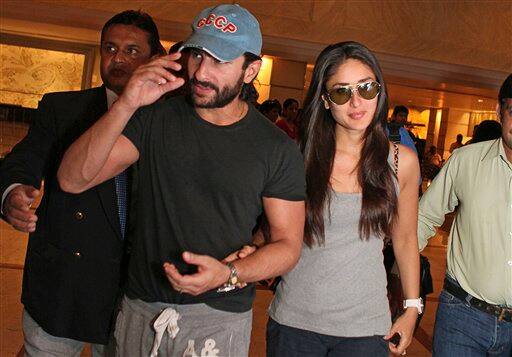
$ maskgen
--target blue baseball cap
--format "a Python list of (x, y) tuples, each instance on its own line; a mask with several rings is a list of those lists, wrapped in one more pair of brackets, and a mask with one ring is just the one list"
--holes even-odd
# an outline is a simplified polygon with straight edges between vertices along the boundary
[(217, 6), (208, 8), (202, 11), (194, 20), (192, 27), (193, 31), (190, 37), (181, 46), (180, 51), (185, 48), (197, 48), (203, 50), (221, 62), (230, 62), (247, 52), (260, 56), (262, 45), (262, 37), (258, 21), (248, 10), (236, 4), (224, 4)]

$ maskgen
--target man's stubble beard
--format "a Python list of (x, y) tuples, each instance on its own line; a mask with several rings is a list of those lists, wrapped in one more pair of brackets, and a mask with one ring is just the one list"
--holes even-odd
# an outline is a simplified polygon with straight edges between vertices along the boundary
[[(209, 82), (201, 82), (194, 78), (189, 81), (189, 85), (188, 94), (189, 98), (195, 107), (200, 108), (206, 108), (211, 109), (216, 108), (220, 108), (224, 107), (233, 101), (237, 97), (240, 95), (241, 90), (244, 83), (244, 73), (242, 73), (235, 85), (231, 87), (227, 86), (221, 90), (215, 85)], [(199, 102), (192, 91), (192, 86), (195, 84), (199, 84), (203, 86), (211, 88), (215, 91), (215, 95), (212, 99), (207, 102)]]

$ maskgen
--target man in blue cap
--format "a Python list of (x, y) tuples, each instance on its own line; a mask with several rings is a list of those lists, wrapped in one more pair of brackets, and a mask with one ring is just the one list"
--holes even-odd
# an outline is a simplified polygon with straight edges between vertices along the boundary
[[(135, 72), (123, 94), (107, 113), (68, 149), (59, 169), (58, 178), (64, 191), (80, 192), (98, 184), (137, 162), (138, 166), (134, 239), (125, 295), (116, 325), (117, 354), (123, 356), (150, 355), (248, 355), (252, 320), (252, 304), (255, 292), (253, 282), (285, 273), (295, 266), (300, 254), (304, 221), (305, 181), (301, 156), (296, 145), (246, 101), (245, 88), (252, 83), (260, 68), (262, 40), (258, 22), (247, 10), (237, 5), (222, 5), (203, 10), (192, 23), (193, 32), (180, 49), (187, 52), (188, 96), (156, 101), (164, 94), (183, 85), (184, 81), (166, 69), (179, 70), (180, 66), (175, 62), (181, 54), (173, 54), (156, 59)], [(220, 259), (250, 243), (257, 218), (264, 212), (268, 220), (271, 236), (270, 242), (247, 257), (225, 264)]]

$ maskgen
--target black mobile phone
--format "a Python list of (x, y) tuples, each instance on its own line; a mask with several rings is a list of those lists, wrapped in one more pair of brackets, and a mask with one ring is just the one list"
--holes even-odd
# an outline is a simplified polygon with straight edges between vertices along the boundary
[(397, 332), (389, 339), (389, 343), (390, 342), (396, 346), (398, 346), (400, 342), (401, 337), (399, 333)]

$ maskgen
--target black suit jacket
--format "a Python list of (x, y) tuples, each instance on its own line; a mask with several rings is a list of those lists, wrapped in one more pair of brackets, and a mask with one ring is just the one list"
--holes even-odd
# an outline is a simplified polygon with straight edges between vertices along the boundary
[(0, 197), (10, 184), (19, 183), (40, 187), (43, 177), (45, 184), (43, 198), (36, 212), (38, 219), (36, 231), (30, 235), (24, 268), (22, 302), (30, 315), (47, 332), (55, 336), (96, 343), (107, 343), (112, 324), (120, 283), (123, 248), (117, 207), (114, 178), (80, 194), (70, 194), (62, 191), (55, 176), (63, 155), (69, 145), (107, 111), (107, 103), (105, 87), (80, 91), (46, 94), (40, 102), (35, 119), (27, 135), (3, 161), (0, 172)]

